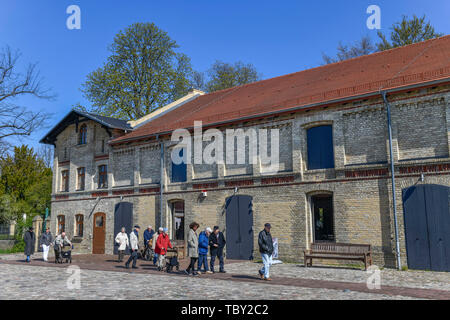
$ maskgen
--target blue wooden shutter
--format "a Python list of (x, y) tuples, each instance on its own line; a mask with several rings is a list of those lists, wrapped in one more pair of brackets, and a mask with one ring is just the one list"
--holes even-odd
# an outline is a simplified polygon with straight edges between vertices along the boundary
[[(187, 179), (187, 170), (185, 161), (181, 162), (183, 163), (177, 164), (176, 164), (172, 162), (172, 182), (185, 182)], [(183, 152), (184, 148), (180, 149), (179, 155), (182, 159), (183, 157)]]
[(324, 126), (319, 126), (311, 128), (307, 130), (307, 137), (308, 169), (310, 170), (317, 169), (334, 168), (334, 153), (333, 148), (332, 125), (326, 125)]

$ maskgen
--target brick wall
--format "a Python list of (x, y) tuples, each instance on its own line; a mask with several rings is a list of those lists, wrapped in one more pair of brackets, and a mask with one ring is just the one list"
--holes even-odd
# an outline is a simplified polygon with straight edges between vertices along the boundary
[[(376, 264), (395, 266), (392, 197), (388, 163), (389, 159), (385, 110), (381, 97), (305, 112), (247, 123), (246, 127), (280, 128), (280, 159), (282, 172), (265, 176), (263, 166), (246, 164), (233, 166), (223, 165), (203, 166), (187, 165), (187, 183), (171, 183), (170, 147), (165, 148), (164, 188), (163, 211), (159, 212), (160, 149), (153, 143), (130, 145), (125, 149), (134, 150), (124, 157), (111, 156), (105, 159), (94, 159), (98, 143), (80, 147), (74, 145), (74, 127), (69, 126), (58, 138), (55, 166), (55, 172), (60, 172), (59, 162), (71, 171), (71, 191), (63, 196), (55, 189), (59, 182), (58, 177), (54, 178), (54, 201), (52, 205), (52, 228), (56, 228), (56, 215), (65, 213), (68, 229), (72, 231), (75, 213), (85, 214), (86, 235), (80, 247), (87, 252), (91, 251), (92, 216), (96, 212), (105, 212), (107, 216), (107, 233), (106, 248), (108, 253), (112, 253), (113, 206), (121, 200), (117, 190), (133, 190), (121, 193), (123, 200), (133, 202), (135, 221), (143, 226), (151, 223), (154, 227), (171, 225), (170, 201), (181, 200), (185, 202), (185, 231), (190, 222), (197, 221), (202, 227), (218, 225), (226, 231), (225, 199), (234, 193), (234, 187), (239, 187), (238, 194), (249, 195), (253, 198), (255, 241), (255, 255), (258, 256), (256, 237), (266, 221), (273, 225), (273, 236), (279, 238), (280, 257), (287, 260), (302, 261), (302, 252), (313, 239), (310, 197), (321, 193), (331, 194), (333, 198), (334, 222), (336, 242), (370, 243), (373, 247)], [(447, 168), (450, 163), (449, 148), (450, 86), (443, 86), (390, 96), (393, 126), (393, 147), (397, 178), (396, 192), (402, 259), (406, 262), (401, 196), (401, 189), (419, 183), (420, 172), (413, 168), (434, 167), (425, 173), (425, 182), (450, 186), (450, 175)], [(306, 130), (313, 125), (332, 124), (335, 162), (335, 169), (307, 170)], [(96, 169), (99, 163), (108, 163), (115, 169), (110, 174), (113, 182), (96, 206)], [(72, 185), (75, 168), (82, 165), (87, 167), (87, 180), (91, 181), (85, 192), (76, 192)], [(69, 160), (59, 161), (64, 147), (69, 147)], [(199, 197), (202, 189), (209, 190), (206, 198)], [(97, 127), (95, 135), (101, 138), (101, 127)], [(124, 187), (129, 180), (131, 186)]]

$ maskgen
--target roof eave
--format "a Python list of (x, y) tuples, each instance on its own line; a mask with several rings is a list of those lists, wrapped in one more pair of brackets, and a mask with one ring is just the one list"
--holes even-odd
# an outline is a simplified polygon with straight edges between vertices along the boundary
[[(219, 122), (208, 124), (204, 127), (210, 127), (223, 125), (239, 121), (243, 121), (276, 115), (301, 111), (327, 105), (337, 104), (377, 96), (383, 91), (387, 93), (387, 94), (425, 87), (442, 84), (450, 82), (450, 77), (446, 77), (441, 79), (405, 86), (388, 88), (386, 89), (380, 88), (380, 90), (368, 93), (320, 102), (307, 105), (298, 106), (286, 109), (239, 118)], [(169, 130), (167, 131), (154, 133), (130, 138), (126, 138), (115, 141), (114, 140), (109, 143), (112, 145), (116, 145), (124, 143), (128, 143), (133, 141), (151, 138), (152, 137), (170, 134), (174, 130)], [(194, 129), (194, 127), (188, 127), (184, 129), (190, 130)]]

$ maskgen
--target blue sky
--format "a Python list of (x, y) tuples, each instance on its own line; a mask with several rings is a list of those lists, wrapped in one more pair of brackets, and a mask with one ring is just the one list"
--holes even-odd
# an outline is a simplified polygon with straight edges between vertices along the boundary
[[(367, 29), (366, 22), (369, 15), (365, 12), (368, 6), (374, 4), (381, 8), (381, 28), (386, 32), (393, 22), (399, 21), (402, 15), (426, 15), (438, 32), (450, 34), (450, 0), (421, 1), (415, 0), (381, 1), (377, 0), (301, 1), (230, 0), (226, 1), (204, 0), (179, 1), (147, 0), (38, 0), (0, 0), (0, 47), (7, 45), (21, 51), (23, 67), (27, 62), (39, 62), (39, 68), (47, 86), (58, 96), (54, 101), (45, 101), (32, 98), (22, 98), (13, 102), (36, 110), (43, 110), (54, 113), (49, 125), (57, 123), (75, 104), (80, 103), (89, 108), (90, 104), (83, 97), (79, 89), (87, 74), (102, 65), (108, 56), (107, 48), (118, 31), (135, 22), (153, 22), (168, 33), (180, 46), (179, 51), (185, 53), (191, 58), (194, 69), (204, 72), (216, 60), (230, 62), (241, 61), (254, 64), (265, 79), (317, 66), (322, 63), (322, 53), (333, 54), (339, 41), (352, 42), (367, 34), (377, 41), (376, 31)], [(68, 30), (66, 26), (66, 8), (74, 3), (81, 8), (81, 30)], [(43, 128), (22, 142), (37, 147), (39, 140), (50, 128)]]

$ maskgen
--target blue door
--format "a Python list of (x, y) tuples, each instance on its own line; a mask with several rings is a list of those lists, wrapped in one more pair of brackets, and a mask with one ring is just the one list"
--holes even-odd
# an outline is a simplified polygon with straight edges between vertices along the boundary
[[(114, 220), (114, 233), (113, 238), (114, 244), (113, 249), (114, 247), (114, 254), (118, 254), (118, 246), (115, 242), (115, 236), (120, 232), (122, 227), (125, 227), (127, 235), (131, 233), (133, 225), (132, 226), (133, 220), (133, 204), (129, 202), (121, 202), (115, 205)], [(129, 255), (129, 249), (127, 246), (125, 253)]]
[(245, 260), (249, 260), (253, 259), (253, 221), (252, 198), (251, 196), (241, 195), (235, 195), (226, 199), (226, 255), (228, 259)]
[(450, 271), (450, 232), (449, 187), (438, 185), (418, 185), (403, 190), (404, 225), (405, 225), (406, 244), (408, 263), (408, 267), (412, 269), (440, 271)]

